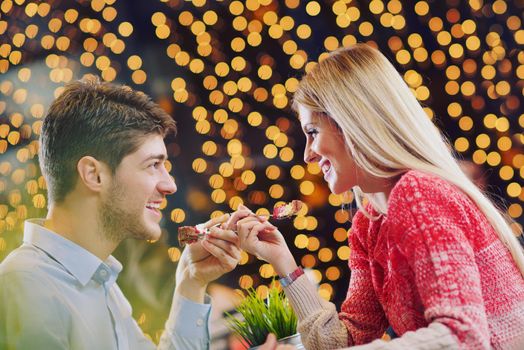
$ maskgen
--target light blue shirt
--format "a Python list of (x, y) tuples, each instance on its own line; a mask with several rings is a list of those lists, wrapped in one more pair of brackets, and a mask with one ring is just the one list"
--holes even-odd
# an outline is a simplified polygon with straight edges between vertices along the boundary
[[(24, 243), (10, 254), (0, 265), (0, 349), (131, 349), (155, 349), (154, 343), (144, 335), (132, 315), (131, 306), (115, 282), (123, 266), (111, 256), (104, 262), (90, 252), (61, 236), (43, 227), (43, 219), (33, 219), (25, 222)], [(210, 305), (196, 303), (175, 294), (168, 319), (158, 349), (207, 349), (209, 345), (209, 323)]]

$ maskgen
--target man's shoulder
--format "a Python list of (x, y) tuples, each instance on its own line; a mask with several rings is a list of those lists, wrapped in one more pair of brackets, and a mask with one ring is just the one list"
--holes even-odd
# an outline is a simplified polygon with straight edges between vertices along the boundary
[[(54, 279), (52, 265), (46, 266), (46, 259), (39, 255), (37, 248), (23, 245), (9, 254), (0, 265), (0, 328), (14, 324), (19, 324), (23, 329), (22, 333), (12, 333), (13, 338), (26, 333), (42, 334), (44, 338), (48, 329), (52, 329), (53, 338), (70, 324), (69, 306), (64, 300), (61, 286)], [(0, 339), (3, 333), (0, 329)], [(0, 349), (2, 348), (0, 340)]]
[(38, 263), (41, 258), (36, 250), (32, 247), (23, 244), (11, 252), (7, 256), (0, 264), (0, 275), (16, 271), (31, 271), (31, 267)]
[(51, 258), (34, 246), (24, 244), (11, 252), (0, 264), (0, 278), (5, 279), (14, 278), (12, 277), (31, 279), (35, 280), (48, 278), (52, 270), (56, 270)]
[[(10, 253), (0, 264), (0, 296), (6, 297), (13, 303), (21, 303), (25, 305), (32, 305), (44, 302), (50, 305), (49, 302), (56, 299), (57, 291), (61, 289), (57, 277), (57, 272), (61, 273), (58, 268), (51, 263), (52, 259), (36, 248), (31, 246), (23, 245)], [(47, 306), (42, 308), (47, 310)]]

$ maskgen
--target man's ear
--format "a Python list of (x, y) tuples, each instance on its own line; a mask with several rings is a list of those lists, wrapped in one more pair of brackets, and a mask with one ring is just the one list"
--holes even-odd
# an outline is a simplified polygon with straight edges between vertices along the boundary
[(93, 191), (98, 192), (102, 189), (103, 184), (103, 180), (107, 179), (109, 169), (104, 163), (99, 161), (95, 158), (91, 156), (84, 156), (78, 161), (77, 165), (77, 169), (80, 181), (88, 188)]

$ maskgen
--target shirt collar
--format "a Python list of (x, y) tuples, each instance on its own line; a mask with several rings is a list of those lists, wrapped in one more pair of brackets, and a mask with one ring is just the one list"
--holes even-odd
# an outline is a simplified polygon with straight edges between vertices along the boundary
[(26, 220), (24, 230), (24, 242), (35, 246), (42, 250), (58, 262), (84, 286), (92, 279), (101, 284), (105, 282), (113, 283), (122, 269), (122, 265), (112, 255), (104, 262), (92, 253), (75, 243), (44, 227), (44, 219), (32, 219)]

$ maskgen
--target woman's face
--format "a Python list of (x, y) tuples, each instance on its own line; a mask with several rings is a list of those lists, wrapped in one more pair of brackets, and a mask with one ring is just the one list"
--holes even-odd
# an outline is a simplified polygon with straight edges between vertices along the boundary
[(302, 129), (306, 137), (306, 144), (304, 152), (304, 161), (307, 163), (314, 162), (318, 163), (324, 175), (324, 178), (328, 185), (332, 193), (339, 194), (349, 190), (358, 184), (357, 179), (361, 178), (362, 174), (350, 154), (342, 134), (333, 121), (329, 117), (317, 113), (313, 113), (301, 105), (298, 111)]

